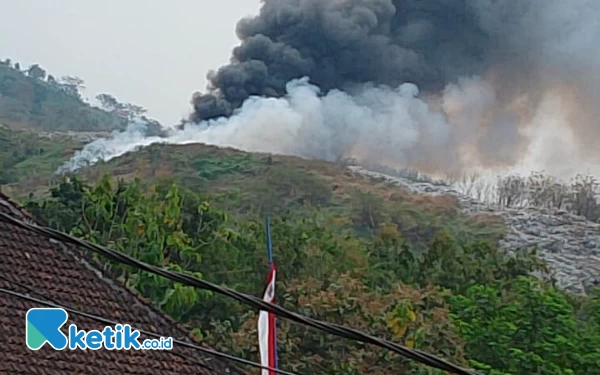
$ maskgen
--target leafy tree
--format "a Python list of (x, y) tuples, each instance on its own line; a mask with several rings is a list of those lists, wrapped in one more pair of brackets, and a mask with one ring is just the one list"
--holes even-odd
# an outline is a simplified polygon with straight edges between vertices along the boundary
[(35, 65), (31, 65), (27, 71), (28, 76), (33, 77), (31, 78), (43, 80), (46, 78), (46, 71), (37, 64), (33, 64)]
[(81, 78), (74, 76), (67, 76), (60, 77), (59, 83), (62, 90), (69, 95), (79, 99), (81, 99), (81, 92), (85, 87), (84, 82)]
[[(296, 279), (281, 283), (283, 300), (278, 301), (283, 306), (318, 319), (348, 326), (425, 351), (434, 351), (458, 363), (463, 362), (460, 338), (456, 334), (452, 325), (447, 318), (449, 313), (447, 305), (444, 301), (444, 292), (432, 287), (424, 290), (415, 289), (405, 285), (397, 285), (390, 294), (383, 295), (369, 290), (361, 281), (346, 274), (334, 274), (324, 279)], [(423, 367), (404, 360), (383, 349), (338, 338), (281, 319), (278, 323), (278, 345), (280, 353), (280, 363), (285, 363), (286, 368), (305, 373), (360, 374), (387, 374), (391, 373), (428, 374)], [(232, 350), (237, 354), (248, 357), (257, 356), (256, 334), (256, 313), (246, 314), (245, 322), (237, 332), (232, 332), (229, 326), (217, 321), (210, 337), (218, 348)]]
[(97, 94), (96, 99), (100, 102), (102, 107), (106, 110), (110, 112), (114, 111), (120, 108), (120, 104), (115, 97), (109, 94)]
[[(466, 294), (452, 297), (451, 302), (453, 312), (452, 317), (459, 328), (461, 336), (466, 340), (466, 353), (472, 360), (473, 365), (483, 370), (493, 370), (491, 374), (511, 374), (534, 373), (556, 375), (579, 374), (600, 374), (600, 367), (591, 366), (590, 353), (594, 353), (596, 361), (600, 352), (600, 332), (596, 331), (590, 336), (589, 329), (582, 331), (573, 307), (561, 292), (543, 285), (539, 281), (520, 276), (510, 287), (502, 290), (482, 285), (473, 285), (467, 290)], [(581, 346), (582, 341), (586, 343), (585, 348)]]
[(146, 109), (140, 106), (128, 103), (121, 103), (113, 96), (109, 94), (100, 94), (95, 97), (100, 103), (101, 107), (106, 111), (118, 114), (118, 115), (126, 118), (129, 122), (138, 121), (142, 121), (152, 126), (158, 125), (160, 129), (160, 124), (153, 120), (151, 120), (144, 116), (147, 111)]

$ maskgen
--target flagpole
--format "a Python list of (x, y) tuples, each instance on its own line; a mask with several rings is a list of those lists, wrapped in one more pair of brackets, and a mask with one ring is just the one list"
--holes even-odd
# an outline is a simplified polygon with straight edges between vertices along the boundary
[[(270, 267), (273, 263), (273, 257), (271, 237), (270, 224), (270, 219), (269, 215), (266, 215), (266, 229), (267, 245), (267, 249), (269, 265)], [(276, 330), (277, 325), (275, 324), (274, 330), (275, 334), (275, 339), (274, 337), (275, 345), (275, 364), (274, 368), (278, 370), (278, 357), (277, 334), (277, 328)]]

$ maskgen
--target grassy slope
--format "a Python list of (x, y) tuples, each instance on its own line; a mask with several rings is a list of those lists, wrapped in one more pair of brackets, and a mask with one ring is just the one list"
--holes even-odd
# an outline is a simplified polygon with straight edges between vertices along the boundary
[(137, 177), (148, 183), (163, 180), (173, 180), (192, 190), (222, 197), (218, 201), (221, 206), (238, 215), (256, 215), (267, 211), (277, 213), (290, 211), (297, 215), (308, 214), (317, 210), (335, 222), (362, 232), (367, 232), (378, 223), (389, 222), (397, 224), (407, 238), (416, 246), (432, 236), (434, 231), (440, 228), (447, 228), (462, 238), (498, 239), (504, 232), (504, 225), (500, 217), (485, 215), (467, 216), (459, 212), (457, 201), (449, 196), (416, 195), (383, 181), (354, 175), (344, 167), (331, 163), (285, 156), (270, 156), (263, 154), (250, 154), (235, 150), (195, 144), (181, 146), (167, 145), (153, 145), (136, 153), (130, 153), (109, 162), (97, 165), (83, 172), (86, 179), (93, 181), (108, 173), (116, 177), (130, 179)]
[(37, 187), (43, 187), (52, 176), (57, 167), (65, 160), (69, 158), (76, 149), (81, 147), (81, 144), (69, 137), (56, 136), (52, 138), (44, 137), (32, 132), (12, 130), (0, 127), (0, 185), (3, 191), (17, 195), (37, 190)]
[[(82, 172), (89, 180), (94, 181), (104, 174), (127, 178), (140, 177), (146, 182), (171, 179), (193, 190), (220, 196), (219, 204), (235, 215), (256, 215), (267, 211), (277, 213), (290, 211), (298, 215), (309, 214), (317, 210), (337, 223), (365, 232), (383, 222), (394, 222), (415, 245), (430, 237), (434, 230), (445, 226), (463, 237), (497, 238), (502, 232), (502, 225), (497, 218), (485, 216), (467, 217), (458, 212), (456, 201), (450, 197), (412, 195), (386, 183), (354, 176), (341, 166), (319, 161), (309, 161), (291, 157), (249, 154), (233, 150), (199, 145), (174, 146), (155, 145), (136, 153), (131, 153), (110, 162), (98, 165)], [(55, 134), (51, 140), (26, 131), (105, 131), (123, 126), (112, 115), (91, 107), (79, 99), (64, 92), (55, 84), (32, 78), (10, 67), (0, 65), (0, 122), (13, 129), (0, 129), (0, 188), (17, 199), (24, 199), (30, 194), (43, 195), (51, 184), (57, 180), (54, 170), (82, 145), (71, 138)]]
[[(107, 173), (119, 178), (131, 179), (137, 177), (148, 183), (164, 180), (173, 180), (195, 191), (220, 196), (219, 205), (237, 215), (256, 215), (266, 212), (280, 213), (290, 211), (298, 215), (309, 214), (317, 210), (342, 226), (351, 227), (363, 233), (383, 222), (392, 222), (398, 225), (407, 238), (416, 246), (439, 228), (446, 227), (463, 238), (498, 238), (503, 232), (503, 223), (496, 217), (482, 215), (469, 217), (459, 213), (456, 200), (448, 196), (426, 196), (412, 195), (388, 183), (354, 175), (340, 165), (326, 162), (292, 157), (245, 153), (240, 151), (197, 144), (184, 145), (153, 145), (135, 153), (130, 153), (106, 163), (101, 163), (81, 172), (87, 181), (95, 181)], [(53, 174), (57, 167), (82, 145), (67, 137), (44, 138), (22, 131), (0, 129), (0, 165), (10, 181), (0, 181), (3, 192), (23, 201), (30, 194), (43, 195), (59, 178)]]

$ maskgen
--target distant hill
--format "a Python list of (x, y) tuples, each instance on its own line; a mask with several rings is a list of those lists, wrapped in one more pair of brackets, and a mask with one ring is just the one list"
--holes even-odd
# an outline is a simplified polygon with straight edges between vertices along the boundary
[[(416, 246), (421, 240), (428, 241), (437, 229), (445, 228), (466, 238), (491, 239), (496, 240), (502, 235), (504, 226), (502, 221), (483, 214), (471, 217), (461, 215), (455, 199), (443, 197), (408, 196), (401, 190), (385, 182), (353, 175), (350, 171), (341, 165), (315, 160), (308, 160), (288, 156), (246, 153), (241, 151), (200, 144), (178, 145), (154, 144), (139, 151), (126, 154), (113, 160), (82, 169), (75, 174), (87, 181), (96, 182), (106, 174), (129, 181), (138, 176), (146, 186), (166, 180), (176, 181), (182, 186), (198, 193), (209, 194), (220, 197), (218, 206), (239, 217), (253, 217), (259, 213), (269, 212), (280, 214), (291, 211), (298, 215), (318, 207), (323, 215), (351, 221), (350, 226), (359, 232), (368, 232), (379, 225), (380, 221), (389, 216), (399, 220), (406, 219), (402, 227), (404, 236)], [(53, 174), (56, 169), (37, 170), (37, 174), (4, 187), (5, 192), (18, 199), (25, 199), (30, 192), (36, 195), (47, 193), (47, 187), (57, 184), (62, 178)], [(57, 166), (58, 158), (53, 160), (52, 167)]]
[(0, 186), (5, 190), (11, 190), (11, 185), (28, 186), (34, 192), (41, 181), (46, 181), (64, 161), (69, 159), (74, 152), (98, 137), (108, 137), (113, 130), (125, 130), (130, 123), (139, 122), (147, 125), (148, 135), (158, 135), (164, 130), (159, 122), (145, 117), (146, 109), (137, 105), (120, 102), (110, 94), (100, 94), (96, 96), (99, 107), (91, 105), (82, 99), (83, 80), (74, 76), (55, 77), (36, 64), (24, 70), (19, 64), (8, 59), (0, 61)]
[(46, 71), (38, 65), (34, 65), (23, 72), (18, 64), (13, 64), (8, 60), (0, 61), (0, 123), (14, 129), (31, 129), (49, 132), (56, 131), (84, 131), (88, 132), (109, 131), (126, 128), (127, 119), (101, 109), (93, 107), (82, 100), (79, 90), (84, 81), (76, 77), (69, 76), (56, 79), (51, 75), (47, 75)]

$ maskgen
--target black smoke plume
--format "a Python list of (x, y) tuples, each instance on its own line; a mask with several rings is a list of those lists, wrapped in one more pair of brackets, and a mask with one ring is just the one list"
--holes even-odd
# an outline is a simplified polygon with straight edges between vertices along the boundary
[(350, 157), (362, 163), (415, 168), (427, 173), (463, 172), (473, 170), (543, 170), (564, 177), (583, 171), (600, 173), (600, 48), (600, 0), (264, 0), (258, 16), (238, 22), (237, 32), (241, 41), (229, 64), (209, 74), (209, 92), (194, 95), (191, 121), (165, 139), (153, 139), (134, 129), (110, 141), (91, 144), (74, 159), (113, 157), (138, 146), (158, 142), (181, 143), (200, 142), (237, 148), (248, 151), (286, 154), (336, 161)]
[(461, 76), (481, 73), (494, 42), (489, 33), (480, 27), (480, 16), (467, 0), (266, 0), (257, 17), (241, 20), (237, 26), (237, 32), (242, 44), (234, 49), (231, 63), (209, 74), (210, 94), (196, 94), (193, 99), (194, 112), (191, 119), (196, 122), (229, 115), (251, 95), (278, 97), (285, 93), (285, 86), (290, 80), (307, 76), (324, 91), (336, 88), (345, 89), (357, 83), (370, 82), (395, 86), (405, 82), (414, 82), (424, 91), (443, 89), (446, 83)]

